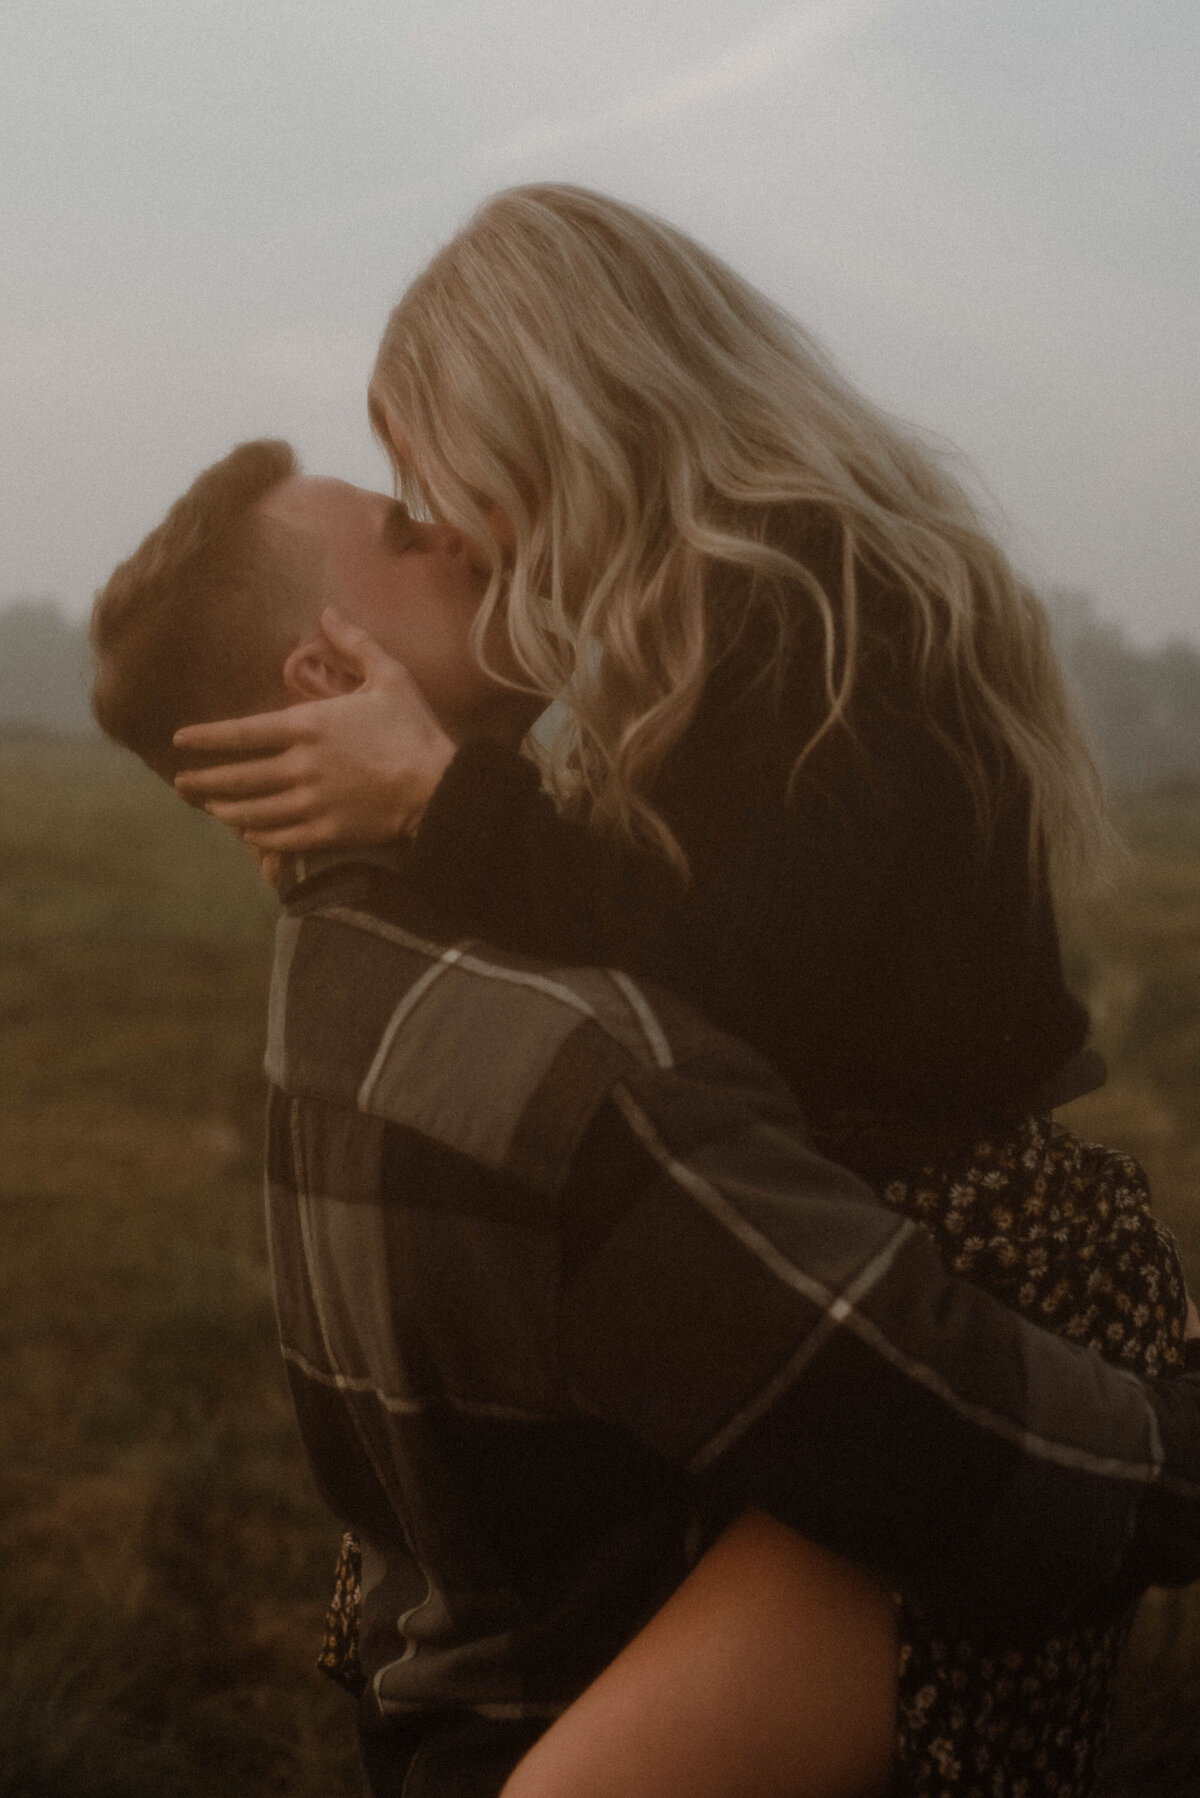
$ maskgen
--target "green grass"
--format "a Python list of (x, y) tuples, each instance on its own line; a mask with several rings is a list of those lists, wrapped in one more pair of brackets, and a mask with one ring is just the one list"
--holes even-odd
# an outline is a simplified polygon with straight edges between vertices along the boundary
[[(1127, 809), (1124, 822), (1132, 858), (1114, 887), (1069, 924), (1065, 934), (1068, 974), (1092, 1010), (1097, 1041), (1111, 1062), (1107, 1087), (1063, 1111), (1063, 1117), (1082, 1134), (1128, 1149), (1148, 1171), (1156, 1208), (1179, 1238), (1192, 1292), (1200, 1296), (1200, 801), (1194, 791)], [(1200, 1788), (1200, 1586), (1184, 1594), (1153, 1594), (1141, 1608), (1109, 1754), (1106, 1790), (1113, 1798), (1192, 1798)]]
[(1143, 1162), (1150, 1176), (1157, 1209), (1178, 1235), (1194, 1288), (1200, 1291), (1200, 798), (1148, 801), (1123, 817), (1131, 862), (1112, 888), (1067, 925), (1064, 935), (1068, 976), (1091, 1009), (1095, 1039), (1110, 1061), (1110, 1079), (1102, 1091), (1064, 1110), (1063, 1116), (1078, 1131), (1129, 1150)]
[[(260, 1225), (261, 1036), (274, 900), (239, 847), (124, 756), (92, 742), (0, 739), (0, 1211), (6, 1251), (0, 1266), (0, 1546), (0, 1798), (210, 1798), (272, 1793), (331, 1798), (357, 1791), (350, 1702), (311, 1669), (338, 1536), (314, 1494), (296, 1435), (276, 1347)], [(1115, 888), (1068, 929), (1068, 968), (1094, 1009), (1114, 1071), (1107, 1089), (1070, 1109), (1074, 1126), (1138, 1154), (1200, 1285), (1200, 807), (1162, 802), (1130, 817), (1136, 857)], [(1192, 1595), (1152, 1598), (1142, 1613), (1113, 1747), (1108, 1793), (1177, 1798), (1200, 1788), (1200, 1602)]]
[(7, 1252), (0, 1266), (0, 1387), (7, 1452), (0, 1463), (0, 1547), (6, 1572), (0, 1606), (0, 1793), (9, 1798), (276, 1793), (326, 1798), (358, 1791), (349, 1702), (312, 1668), (339, 1533), (316, 1498), (297, 1439), (273, 1329), (261, 1224), (261, 1037), (274, 900), (232, 838), (185, 808), (128, 758), (90, 743), (0, 741), (0, 1206)]

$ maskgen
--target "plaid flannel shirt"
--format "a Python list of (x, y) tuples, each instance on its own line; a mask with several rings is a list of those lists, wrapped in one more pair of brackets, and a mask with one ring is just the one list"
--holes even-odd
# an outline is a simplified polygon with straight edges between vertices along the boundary
[(279, 926), (269, 1028), (268, 1223), (282, 1347), (306, 1446), (327, 1501), (362, 1537), (364, 1703), (374, 1721), (460, 1715), (538, 1723), (558, 1714), (664, 1599), (723, 1521), (751, 1502), (934, 1602), (967, 1605), (1002, 1628), (1043, 1626), (1102, 1583), (1120, 1561), (1141, 1492), (1160, 1475), (1157, 1430), (1140, 1384), (950, 1277), (927, 1235), (811, 1147), (794, 1100), (768, 1065), (671, 997), (609, 970), (553, 968), (455, 939), (403, 875), (352, 857), (332, 860), (292, 886)]

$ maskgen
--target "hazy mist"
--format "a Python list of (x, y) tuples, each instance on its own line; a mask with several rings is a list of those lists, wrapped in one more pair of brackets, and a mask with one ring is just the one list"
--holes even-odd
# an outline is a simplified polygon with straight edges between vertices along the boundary
[(1055, 0), (812, 0), (786, 7), (754, 0), (404, 0), (80, 0), (6, 0), (0, 25), (1, 402), (0, 595), (55, 591), (75, 613), (199, 468), (248, 434), (289, 434), (311, 467), (382, 485), (386, 474), (365, 428), (363, 393), (379, 329), (404, 283), (489, 190), (541, 176), (585, 182), (658, 209), (714, 246), (823, 335), (845, 367), (876, 399), (961, 446), (994, 499), (1021, 562), (1045, 582), (1087, 589), (1143, 643), (1197, 626), (1200, 558), (1200, 13), (1191, 0)]

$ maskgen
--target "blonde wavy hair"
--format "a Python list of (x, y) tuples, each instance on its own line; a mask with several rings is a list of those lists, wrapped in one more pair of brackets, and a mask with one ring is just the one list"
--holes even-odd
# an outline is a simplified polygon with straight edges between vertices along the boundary
[[(561, 701), (562, 726), (545, 764), (560, 801), (585, 804), (593, 827), (649, 838), (679, 862), (680, 850), (649, 796), (655, 771), (689, 724), (715, 662), (745, 618), (718, 616), (721, 606), (770, 604), (779, 625), (770, 671), (781, 667), (804, 609), (819, 621), (825, 708), (793, 772), (831, 731), (846, 726), (859, 666), (860, 576), (866, 570), (898, 597), (913, 650), (913, 698), (964, 773), (985, 842), (1013, 794), (1027, 794), (1030, 855), (1070, 881), (1095, 863), (1108, 837), (1101, 786), (1086, 737), (1065, 689), (1040, 603), (1012, 569), (948, 461), (853, 390), (798, 323), (683, 233), (635, 208), (577, 187), (537, 184), (495, 195), (412, 283), (388, 319), (370, 386), (371, 423), (391, 455), (401, 496), (490, 546), (492, 577), (477, 626), (480, 647), (492, 612), (503, 602), (511, 647), (533, 690)], [(840, 529), (840, 570), (830, 583), (788, 551), (779, 523), (794, 506), (817, 507)], [(711, 579), (721, 564), (748, 571), (743, 582)]]

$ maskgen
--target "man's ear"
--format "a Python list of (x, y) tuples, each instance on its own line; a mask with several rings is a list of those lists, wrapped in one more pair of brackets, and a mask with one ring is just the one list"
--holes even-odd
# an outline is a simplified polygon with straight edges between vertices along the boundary
[(362, 676), (342, 660), (326, 638), (319, 636), (298, 643), (285, 659), (282, 672), (285, 687), (292, 701), (302, 701), (334, 697), (354, 690), (362, 684)]

